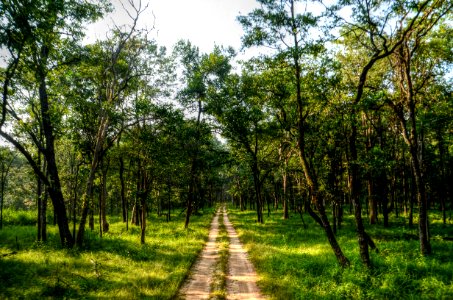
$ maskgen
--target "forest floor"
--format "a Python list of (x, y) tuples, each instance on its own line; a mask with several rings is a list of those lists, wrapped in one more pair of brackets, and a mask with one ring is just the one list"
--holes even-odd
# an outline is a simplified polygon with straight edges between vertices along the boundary
[[(229, 220), (225, 207), (221, 207), (217, 212), (212, 222), (208, 240), (199, 258), (191, 270), (190, 275), (181, 289), (178, 298), (185, 299), (214, 299), (218, 298), (229, 299), (264, 299), (257, 285), (257, 275), (253, 266), (248, 258), (246, 250), (243, 247), (234, 228)], [(222, 234), (228, 238), (226, 249), (224, 243), (222, 244)], [(222, 245), (225, 248), (222, 254)]]
[(373, 268), (369, 270), (364, 268), (360, 260), (353, 216), (345, 214), (341, 229), (337, 229), (336, 237), (343, 251), (352, 264), (349, 268), (341, 268), (336, 260), (323, 231), (313, 219), (305, 216), (301, 217), (297, 212), (290, 211), (290, 218), (283, 221), (283, 210), (273, 210), (264, 216), (265, 224), (256, 222), (256, 212), (250, 210), (245, 211), (229, 206), (228, 215), (235, 228), (247, 253), (259, 276), (259, 287), (267, 299), (292, 299), (297, 300), (312, 299), (453, 299), (453, 261), (451, 257), (453, 250), (453, 242), (449, 239), (453, 234), (453, 218), (444, 225), (439, 211), (430, 210), (430, 229), (433, 254), (429, 256), (420, 256), (417, 225), (410, 227), (405, 219), (404, 215), (391, 215), (389, 227), (384, 227), (382, 223), (374, 225), (365, 224), (367, 231), (374, 240), (379, 250), (370, 252)]
[(97, 225), (94, 231), (87, 229), (84, 249), (66, 249), (61, 247), (57, 226), (48, 223), (48, 239), (46, 243), (36, 241), (36, 213), (31, 211), (20, 211), (8, 210), (4, 211), (5, 225), (0, 232), (0, 299), (174, 299), (181, 285), (206, 243), (211, 223), (216, 210), (208, 207), (191, 216), (189, 229), (184, 228), (185, 215), (175, 209), (169, 221), (163, 216), (159, 217), (154, 213), (149, 213), (145, 244), (140, 243), (140, 226), (130, 225), (128, 231), (120, 216), (109, 216), (110, 230), (100, 238)]

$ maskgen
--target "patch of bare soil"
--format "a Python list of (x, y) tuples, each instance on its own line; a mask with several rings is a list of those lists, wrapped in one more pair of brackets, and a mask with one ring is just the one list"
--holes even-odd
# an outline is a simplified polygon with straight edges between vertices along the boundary
[(247, 254), (240, 241), (236, 232), (228, 218), (225, 208), (221, 208), (212, 221), (208, 241), (200, 256), (191, 271), (187, 281), (182, 287), (177, 298), (180, 299), (210, 299), (214, 273), (219, 260), (219, 245), (215, 242), (219, 233), (219, 214), (223, 212), (223, 220), (229, 239), (229, 252), (227, 268), (228, 272), (226, 278), (226, 299), (242, 300), (249, 299), (266, 299), (262, 296), (257, 284), (257, 275), (253, 266), (247, 256)]
[(192, 268), (188, 279), (182, 287), (178, 296), (179, 299), (195, 300), (198, 299), (209, 299), (211, 286), (213, 275), (219, 256), (219, 250), (216, 241), (219, 229), (219, 224), (218, 220), (220, 212), (220, 209), (213, 219), (207, 243), (202, 251), (200, 256)]
[(248, 299), (264, 299), (256, 283), (257, 281), (257, 275), (253, 266), (248, 257), (246, 252), (241, 243), (235, 230), (229, 220), (225, 209), (223, 212), (223, 220), (230, 239), (228, 268), (228, 272), (226, 281), (227, 299), (235, 299), (239, 300)]

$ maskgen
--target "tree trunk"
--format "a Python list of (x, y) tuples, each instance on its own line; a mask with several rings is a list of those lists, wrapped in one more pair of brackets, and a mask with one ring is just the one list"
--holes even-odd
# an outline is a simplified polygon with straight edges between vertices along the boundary
[(119, 172), (120, 182), (121, 188), (120, 195), (121, 193), (121, 198), (122, 216), (123, 222), (126, 222), (127, 224), (127, 202), (125, 194), (125, 189), (124, 170), (124, 161), (123, 157), (120, 157), (119, 160), (120, 165)]
[(309, 214), (322, 226), (330, 244), (339, 264), (343, 267), (349, 266), (349, 261), (344, 254), (341, 249), (337, 241), (333, 232), (327, 216), (323, 202), (323, 199), (320, 199), (318, 187), (311, 174), (311, 171), (305, 157), (304, 136), (304, 131), (300, 129), (299, 134), (299, 139), (298, 143), (302, 168), (307, 182), (309, 187), (312, 201), (315, 205), (318, 211), (319, 215), (312, 211), (308, 203)]
[(101, 159), (102, 159), (101, 154), (109, 123), (109, 119), (106, 111), (103, 111), (100, 118), (100, 126), (99, 126), (96, 138), (96, 143), (91, 164), (90, 172), (86, 186), (86, 190), (83, 199), (81, 219), (80, 218), (79, 229), (77, 235), (76, 243), (80, 248), (83, 244), (84, 234), (85, 229), (86, 221), (88, 215), (90, 203), (92, 202), (94, 181), (98, 164)]
[[(59, 176), (58, 169), (55, 158), (55, 150), (54, 146), (55, 140), (54, 130), (52, 124), (47, 91), (46, 87), (45, 72), (41, 69), (38, 74), (39, 88), (39, 94), (41, 110), (42, 120), (43, 134), (45, 138), (45, 147), (44, 155), (47, 165), (47, 170), (49, 177), (50, 185), (48, 188), (48, 192), (55, 208), (60, 238), (62, 245), (69, 248), (73, 247), (74, 243), (74, 239), (69, 229), (69, 225)], [(44, 45), (41, 50), (42, 58), (43, 60), (47, 60), (48, 54), (48, 48)]]
[(357, 237), (358, 238), (359, 250), (362, 262), (367, 268), (371, 268), (371, 262), (369, 254), (368, 244), (362, 217), (362, 209), (361, 202), (359, 197), (360, 189), (359, 175), (358, 168), (358, 158), (356, 145), (357, 135), (356, 114), (356, 110), (354, 106), (352, 113), (352, 123), (351, 127), (352, 131), (350, 139), (349, 147), (351, 159), (349, 163), (349, 167), (351, 174), (351, 200), (353, 204), (354, 208), (354, 215), (356, 223)]
[(90, 203), (89, 216), (89, 227), (91, 231), (94, 231), (94, 214), (95, 208), (94, 199), (91, 199)]
[(103, 232), (102, 221), (102, 197), (103, 199), (102, 190), (102, 184), (101, 182), (100, 190), (98, 196), (99, 197), (98, 202), (99, 209), (98, 213), (99, 225), (99, 235), (101, 239), (102, 237)]
[(147, 207), (146, 202), (149, 192), (149, 185), (148, 176), (144, 170), (142, 176), (142, 179), (140, 193), (141, 214), (141, 244), (145, 244), (146, 227), (146, 223)]
[(145, 244), (146, 228), (146, 195), (143, 195), (141, 198), (141, 244)]
[(388, 197), (389, 196), (387, 183), (388, 184), (387, 180), (384, 176), (386, 175), (382, 174), (381, 175), (377, 181), (377, 194), (381, 204), (382, 208), (382, 212), (384, 227), (387, 228), (389, 227), (389, 215), (390, 211)]
[(374, 191), (374, 185), (375, 185), (371, 174), (368, 174), (367, 185), (368, 197), (369, 217), (369, 223), (372, 225), (376, 224), (378, 220), (378, 205), (376, 197)]
[(76, 215), (76, 210), (78, 198), (78, 180), (79, 170), (81, 163), (78, 163), (76, 167), (76, 171), (74, 183), (73, 188), (73, 208), (72, 206), (73, 212), (73, 236), (77, 235), (76, 234), (76, 222), (77, 220)]
[(316, 206), (321, 217), (321, 219), (325, 233), (338, 261), (342, 267), (345, 267), (349, 265), (349, 261), (344, 255), (338, 243), (332, 230), (323, 206), (319, 200), (315, 200), (315, 202), (319, 204)]
[[(41, 229), (42, 221), (42, 203), (43, 189), (41, 177), (37, 176), (37, 208), (38, 212), (37, 221), (37, 241), (41, 241), (42, 239), (41, 235), (42, 233)], [(38, 165), (41, 166), (41, 153), (38, 153)], [(2, 188), (2, 198), (3, 196), (3, 186)]]
[(142, 177), (141, 164), (141, 160), (139, 159), (137, 164), (136, 185), (136, 191), (135, 200), (132, 212), (132, 217), (131, 224), (138, 226), (140, 223), (140, 197), (141, 189)]
[(428, 255), (432, 252), (429, 235), (429, 228), (427, 208), (427, 202), (424, 183), (421, 173), (420, 163), (418, 160), (416, 150), (411, 149), (411, 153), (413, 161), (413, 167), (415, 176), (415, 183), (417, 194), (417, 200), (419, 207), (419, 232), (420, 250), (423, 255)]
[[(291, 1), (291, 16), (294, 44), (294, 48), (292, 52), (293, 56), (294, 70), (294, 75), (296, 86), (297, 116), (298, 138), (297, 143), (301, 165), (305, 178), (309, 187), (313, 202), (317, 208), (320, 215), (321, 224), (326, 234), (330, 244), (340, 265), (343, 267), (349, 266), (349, 261), (344, 255), (340, 247), (337, 242), (332, 230), (325, 211), (323, 203), (324, 199), (320, 199), (318, 186), (313, 173), (308, 163), (305, 151), (305, 124), (306, 113), (304, 110), (306, 105), (302, 98), (302, 83), (301, 78), (300, 51), (299, 42), (297, 34), (299, 30), (296, 20), (295, 12), (294, 1)], [(315, 215), (309, 214), (313, 217)]]
[[(283, 190), (283, 212), (283, 219), (289, 219), (288, 203), (287, 190), (287, 173), (285, 168), (282, 176)], [(286, 168), (286, 166), (284, 167)], [(285, 163), (286, 165), (286, 162)]]
[(138, 223), (136, 215), (137, 215), (136, 210), (137, 212), (137, 201), (135, 198), (134, 206), (133, 204), (131, 215), (131, 224), (133, 225), (137, 225)]
[[(420, 250), (422, 255), (429, 255), (432, 251), (429, 236), (428, 205), (425, 190), (425, 184), (422, 173), (422, 165), (423, 161), (422, 156), (422, 148), (420, 144), (417, 128), (415, 91), (413, 86), (412, 79), (411, 61), (415, 48), (410, 47), (417, 47), (420, 37), (416, 37), (416, 41), (415, 46), (410, 44), (407, 39), (398, 49), (397, 62), (400, 88), (402, 92), (402, 99), (403, 109), (392, 103), (391, 104), (399, 120), (403, 134), (403, 138), (409, 149), (410, 158), (415, 182), (416, 195), (419, 208), (419, 232)], [(423, 123), (420, 128), (423, 130)], [(409, 115), (405, 116), (405, 111)], [(406, 121), (406, 116), (409, 119)]]
[(194, 203), (195, 191), (194, 192), (195, 184), (195, 174), (194, 174), (196, 167), (195, 162), (192, 162), (191, 173), (188, 194), (186, 204), (186, 212), (184, 228), (188, 228), (190, 220), (190, 217), (192, 213)]
[(41, 227), (41, 237), (43, 242), (46, 242), (47, 240), (47, 215), (48, 197), (48, 192), (44, 192), (44, 197), (42, 201), (42, 214), (41, 214), (43, 217)]
[(172, 188), (171, 183), (167, 183), (168, 185), (168, 205), (167, 210), (168, 208), (167, 218), (167, 222), (171, 221), (171, 204)]
[(255, 156), (252, 167), (255, 194), (255, 198), (257, 217), (257, 222), (261, 223), (262, 224), (264, 223), (263, 214), (263, 205), (261, 192), (261, 188), (259, 174), (258, 164)]
[(447, 182), (445, 174), (447, 173), (445, 170), (445, 154), (444, 139), (440, 130), (439, 128), (436, 133), (437, 138), (438, 142), (439, 157), (440, 165), (440, 178), (441, 178), (439, 186), (439, 193), (443, 224), (444, 228), (446, 225), (446, 210), (447, 186)]
[(101, 201), (100, 202), (100, 218), (101, 216), (100, 223), (102, 224), (102, 228), (103, 232), (108, 232), (109, 228), (109, 223), (107, 222), (106, 213), (106, 204), (108, 195), (107, 186), (107, 175), (109, 167), (109, 162), (107, 161), (105, 166), (103, 166), (102, 171), (102, 175), (100, 197)]
[(414, 175), (413, 176), (413, 171), (411, 171), (411, 181), (410, 186), (411, 190), (409, 200), (410, 201), (409, 206), (409, 227), (412, 228), (413, 226), (413, 221), (414, 207), (416, 191)]

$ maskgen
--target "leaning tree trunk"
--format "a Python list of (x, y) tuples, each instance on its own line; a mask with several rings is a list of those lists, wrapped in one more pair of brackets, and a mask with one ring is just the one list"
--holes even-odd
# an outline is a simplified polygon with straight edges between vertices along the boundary
[(80, 248), (83, 244), (84, 235), (86, 222), (89, 210), (89, 206), (92, 200), (93, 193), (93, 189), (94, 181), (98, 164), (101, 158), (101, 154), (109, 123), (109, 119), (106, 112), (104, 110), (100, 118), (100, 125), (98, 130), (94, 152), (89, 175), (86, 187), (86, 190), (83, 199), (81, 219), (80, 218), (79, 229), (77, 235), (76, 243)]
[[(411, 164), (415, 182), (415, 187), (417, 200), (419, 207), (419, 232), (420, 250), (422, 255), (427, 255), (432, 253), (429, 235), (428, 206), (425, 191), (425, 185), (422, 173), (422, 159), (419, 150), (419, 138), (417, 130), (416, 111), (416, 105), (413, 85), (412, 80), (411, 66), (412, 52), (407, 41), (398, 49), (397, 56), (397, 65), (399, 74), (399, 84), (403, 95), (402, 102), (402, 107), (390, 102), (390, 104), (398, 118), (402, 131), (404, 140), (408, 147), (411, 160)], [(408, 114), (408, 120), (406, 121), (405, 109)], [(407, 123), (409, 121), (409, 127)]]
[[(45, 74), (43, 70), (39, 70), (39, 94), (41, 110), (43, 134), (45, 139), (45, 144), (46, 148), (44, 152), (44, 156), (47, 164), (47, 171), (50, 184), (48, 187), (48, 192), (53, 204), (56, 214), (60, 238), (62, 245), (71, 248), (74, 244), (74, 239), (70, 231), (62, 190), (55, 157), (55, 136), (52, 124), (48, 97), (45, 78)], [(46, 46), (42, 46), (42, 53), (43, 59), (46, 59), (48, 54), (48, 50)]]
[[(301, 68), (298, 53), (299, 49), (297, 37), (294, 36), (295, 47), (294, 56), (296, 87), (296, 93), (298, 120), (297, 119), (298, 131), (298, 139), (297, 143), (300, 161), (303, 172), (311, 193), (312, 201), (318, 210), (320, 217), (313, 212), (310, 214), (322, 226), (339, 264), (343, 267), (349, 266), (349, 261), (342, 251), (336, 239), (329, 222), (319, 190), (318, 186), (312, 171), (309, 166), (305, 151), (305, 125), (304, 102), (302, 98), (301, 81)], [(292, 13), (294, 19), (294, 8), (292, 5)], [(293, 23), (295, 33), (298, 30)]]
[[(349, 261), (342, 251), (340, 246), (337, 241), (327, 216), (323, 202), (319, 190), (315, 181), (314, 181), (305, 156), (305, 150), (304, 145), (301, 145), (302, 141), (299, 139), (299, 143), (300, 158), (303, 171), (307, 182), (309, 187), (311, 199), (319, 213), (319, 217), (315, 212), (311, 210), (309, 202), (307, 206), (310, 215), (323, 228), (330, 245), (336, 257), (339, 264), (343, 267), (349, 266)], [(302, 134), (303, 139), (303, 131)]]

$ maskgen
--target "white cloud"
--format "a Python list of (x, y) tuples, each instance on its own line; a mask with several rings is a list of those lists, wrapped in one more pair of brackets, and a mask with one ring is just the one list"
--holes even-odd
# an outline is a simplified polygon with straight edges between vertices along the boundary
[[(141, 17), (138, 25), (142, 28), (146, 27), (151, 29), (154, 24), (155, 28), (153, 32), (158, 44), (171, 48), (178, 40), (183, 39), (189, 40), (195, 45), (199, 47), (202, 52), (210, 52), (213, 48), (214, 44), (228, 46), (232, 46), (237, 49), (240, 47), (240, 39), (242, 35), (242, 28), (235, 18), (241, 14), (246, 14), (258, 5), (255, 0), (150, 0), (149, 3), (145, 0), (143, 0), (143, 5), (148, 3), (148, 7)], [(115, 12), (108, 16), (103, 20), (88, 26), (86, 42), (92, 42), (97, 39), (103, 39), (114, 22), (119, 25), (131, 22), (121, 5), (121, 0), (112, 0), (115, 7)], [(127, 2), (123, 0), (125, 7), (128, 7)], [(138, 4), (138, 0), (133, 1)]]

